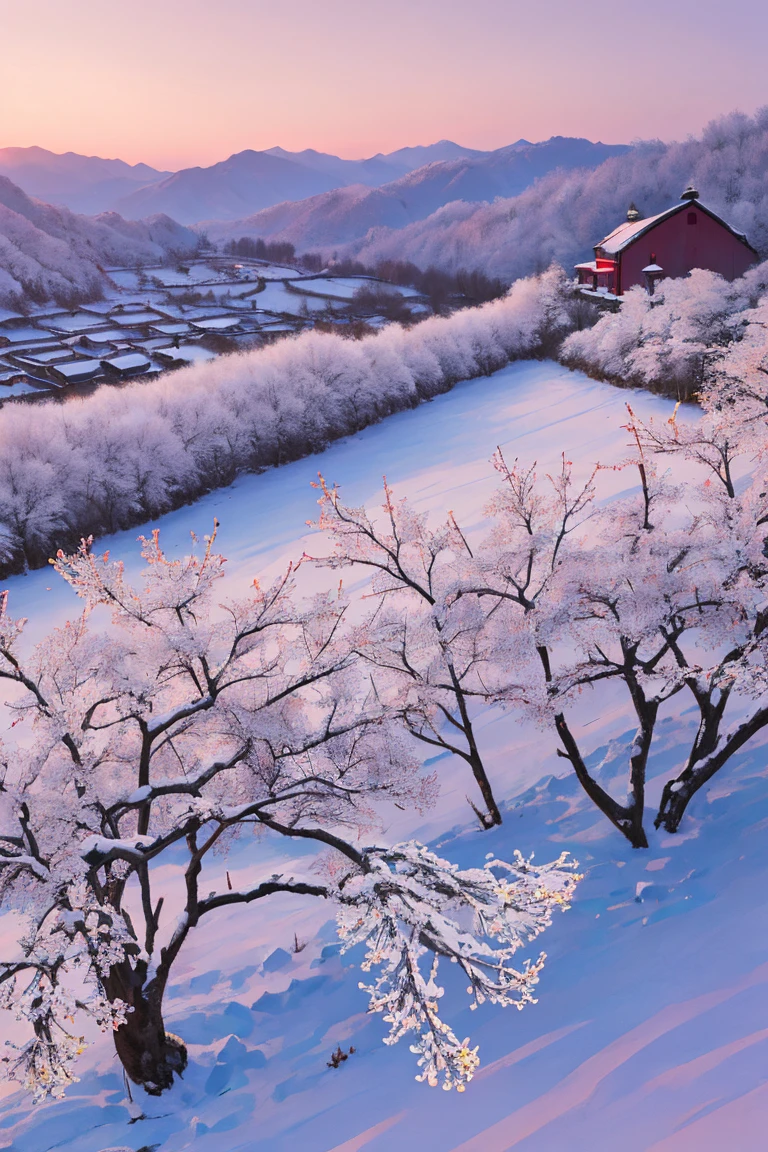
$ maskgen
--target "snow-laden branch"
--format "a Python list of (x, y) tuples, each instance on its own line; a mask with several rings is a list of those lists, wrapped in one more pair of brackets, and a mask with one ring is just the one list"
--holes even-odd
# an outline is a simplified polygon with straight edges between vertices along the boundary
[(536, 865), (516, 852), (514, 864), (490, 858), (482, 869), (461, 870), (413, 841), (389, 849), (369, 848), (364, 854), (368, 872), (349, 877), (340, 891), (339, 931), (346, 951), (358, 945), (365, 945), (364, 971), (378, 970), (373, 983), (360, 985), (369, 995), (369, 1011), (382, 1013), (390, 1028), (386, 1043), (393, 1044), (410, 1033), (418, 1033), (410, 1049), (419, 1056), (420, 1080), (464, 1091), (480, 1061), (467, 1039), (460, 1041), (439, 1012), (443, 990), (437, 983), (439, 957), (458, 964), (467, 978), (473, 1007), (485, 1002), (521, 1008), (534, 1000), (533, 992), (544, 963), (544, 954), (515, 966), (511, 959), (549, 926), (554, 908), (567, 909), (579, 877), (566, 853), (547, 865)]

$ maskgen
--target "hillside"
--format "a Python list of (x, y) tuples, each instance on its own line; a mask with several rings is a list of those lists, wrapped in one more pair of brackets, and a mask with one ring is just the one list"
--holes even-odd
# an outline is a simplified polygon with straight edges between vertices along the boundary
[(65, 206), (79, 213), (94, 214), (111, 209), (117, 200), (142, 186), (165, 178), (169, 173), (157, 170), (145, 164), (130, 165), (119, 159), (83, 156), (72, 152), (57, 154), (39, 147), (9, 147), (0, 149), (0, 175), (10, 179), (28, 194), (54, 204)]
[[(689, 835), (654, 834), (650, 852), (633, 851), (592, 811), (539, 730), (488, 709), (480, 722), (505, 802), (505, 824), (495, 832), (478, 832), (468, 822), (464, 768), (445, 758), (438, 765), (442, 786), (439, 806), (425, 820), (412, 811), (393, 811), (386, 837), (421, 836), (465, 866), (489, 853), (534, 848), (541, 860), (569, 847), (587, 874), (571, 911), (557, 918), (546, 938), (547, 962), (538, 991), (539, 1002), (518, 1013), (486, 1005), (471, 1013), (460, 981), (449, 987), (456, 1025), (480, 1045), (481, 1069), (462, 1097), (417, 1085), (407, 1041), (385, 1048), (382, 1018), (366, 1013), (357, 952), (340, 957), (328, 907), (290, 895), (242, 915), (225, 909), (215, 926), (199, 927), (170, 987), (168, 1025), (189, 1041), (191, 1060), (183, 1081), (158, 1102), (136, 1089), (130, 1106), (109, 1037), (93, 1029), (79, 1074), (64, 1100), (34, 1108), (23, 1092), (10, 1090), (2, 1101), (1, 1130), (16, 1152), (42, 1152), (54, 1138), (64, 1152), (96, 1152), (157, 1146), (159, 1152), (218, 1152), (229, 1147), (265, 1152), (422, 1152), (615, 1152), (617, 1131), (625, 1152), (688, 1152), (692, 1149), (760, 1149), (764, 1136), (766, 1090), (764, 1079), (766, 968), (763, 748), (742, 757), (691, 813)], [(551, 469), (561, 448), (578, 448), (577, 467), (624, 458), (624, 393), (546, 363), (516, 365), (399, 415), (330, 448), (321, 467), (357, 503), (378, 503), (382, 472), (423, 511), (438, 516), (450, 505), (462, 524), (475, 524), (495, 485), (487, 460), (495, 444)], [(201, 536), (219, 518), (221, 547), (229, 556), (226, 594), (238, 597), (257, 573), (274, 573), (317, 543), (303, 523), (316, 515), (315, 458), (246, 478), (162, 519), (161, 537), (174, 557), (187, 553), (191, 528)], [(47, 570), (8, 581), (14, 615), (30, 615), (36, 636), (79, 610), (70, 590)], [(604, 690), (585, 716), (600, 758), (632, 742), (633, 721)], [(307, 853), (264, 836), (262, 870), (304, 875)], [(653, 769), (654, 779), (677, 758), (691, 718), (675, 715)], [(215, 863), (215, 881), (248, 874), (251, 835)], [(135, 529), (102, 543), (136, 570)], [(640, 393), (634, 400), (641, 414), (667, 418), (673, 404)], [(342, 1068), (326, 1067), (336, 1043), (357, 1049)], [(606, 473), (620, 490), (624, 473)]]
[(377, 188), (367, 188), (361, 183), (322, 194), (297, 203), (281, 203), (247, 218), (223, 225), (212, 219), (203, 224), (212, 238), (225, 239), (246, 235), (288, 239), (298, 247), (311, 248), (349, 243), (365, 236), (369, 230), (378, 228), (401, 229), (428, 216), (446, 204), (460, 200), (472, 203), (492, 201), (498, 197), (515, 195), (552, 169), (594, 168), (609, 157), (625, 153), (629, 149), (622, 145), (606, 145), (578, 139), (555, 137), (538, 145), (524, 142), (476, 156), (433, 161)]
[(768, 111), (763, 110), (751, 118), (736, 113), (711, 123), (698, 139), (667, 145), (657, 141), (645, 142), (589, 171), (550, 173), (518, 196), (491, 204), (451, 203), (426, 218), (396, 231), (389, 224), (350, 245), (347, 251), (369, 265), (385, 259), (408, 259), (425, 268), (431, 264), (450, 270), (463, 266), (483, 269), (486, 274), (510, 280), (555, 261), (568, 268), (578, 261), (592, 256), (592, 246), (623, 220), (632, 200), (646, 217), (675, 204), (683, 188), (691, 181), (699, 189), (703, 201), (746, 235), (761, 255), (768, 254)]
[(100, 295), (104, 284), (103, 266), (163, 262), (171, 253), (190, 254), (196, 249), (197, 239), (193, 233), (162, 215), (139, 221), (126, 221), (116, 214), (88, 217), (33, 199), (5, 177), (0, 177), (0, 303), (14, 305), (51, 300), (66, 304)]

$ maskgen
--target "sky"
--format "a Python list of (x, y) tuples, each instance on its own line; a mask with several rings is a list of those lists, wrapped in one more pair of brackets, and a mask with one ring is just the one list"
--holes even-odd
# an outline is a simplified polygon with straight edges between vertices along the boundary
[(768, 34), (768, 6), (761, 0), (526, 0), (123, 0), (7, 0), (3, 5), (0, 83), (0, 146), (30, 146), (141, 161), (166, 169), (209, 164), (245, 148), (313, 148), (352, 158), (448, 138), (470, 147), (490, 149), (524, 138), (536, 141), (561, 133), (616, 143), (641, 138), (679, 139), (699, 132), (709, 119), (737, 108), (749, 114), (768, 101), (764, 48)]

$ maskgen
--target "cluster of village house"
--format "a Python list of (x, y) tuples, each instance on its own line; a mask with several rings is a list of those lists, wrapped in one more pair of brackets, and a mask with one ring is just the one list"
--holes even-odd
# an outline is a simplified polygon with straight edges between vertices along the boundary
[(138, 302), (120, 304), (97, 303), (71, 311), (53, 310), (24, 318), (0, 313), (0, 385), (23, 385), (30, 391), (92, 382), (102, 378), (123, 378), (214, 356), (200, 344), (200, 338), (216, 318), (204, 313), (183, 318), (180, 307), (177, 314)]
[[(221, 352), (253, 347), (312, 325), (317, 312), (342, 318), (355, 286), (340, 280), (338, 289), (325, 277), (301, 277), (295, 270), (219, 262), (162, 271), (163, 282), (150, 270), (111, 270), (112, 288), (105, 299), (70, 310), (53, 307), (36, 309), (26, 316), (0, 308), (0, 404), (3, 399), (50, 395), (57, 390), (150, 375), (214, 358)], [(272, 276), (266, 283), (261, 273)]]

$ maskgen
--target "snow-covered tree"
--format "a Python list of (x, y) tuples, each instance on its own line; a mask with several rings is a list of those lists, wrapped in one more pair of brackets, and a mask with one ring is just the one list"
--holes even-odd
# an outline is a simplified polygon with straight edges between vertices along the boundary
[[(209, 538), (201, 555), (170, 561), (154, 536), (143, 541), (144, 582), (132, 585), (119, 562), (93, 554), (88, 541), (73, 555), (58, 554), (54, 567), (85, 602), (82, 618), (57, 630), (25, 658), (22, 621), (12, 619), (4, 601), (0, 624), (0, 676), (10, 694), (16, 739), (3, 748), (0, 763), (0, 906), (25, 924), (15, 953), (0, 961), (0, 1007), (26, 1022), (30, 1039), (2, 1056), (8, 1070), (39, 1098), (61, 1094), (75, 1077), (73, 1062), (85, 1043), (79, 1031), (85, 1016), (114, 1031), (115, 1049), (129, 1078), (155, 1095), (167, 1089), (188, 1062), (184, 1041), (165, 1030), (162, 1005), (173, 964), (193, 930), (206, 926), (221, 908), (252, 904), (278, 893), (324, 898), (334, 903), (344, 946), (365, 945), (364, 970), (375, 972), (368, 990), (371, 1011), (384, 1012), (392, 1041), (414, 1032), (422, 1079), (463, 1089), (477, 1065), (476, 1050), (453, 1033), (438, 1011), (437, 960), (443, 957), (464, 969), (474, 1000), (522, 1006), (531, 999), (544, 957), (514, 965), (513, 956), (548, 926), (554, 908), (566, 907), (577, 878), (565, 856), (541, 867), (519, 856), (510, 864), (490, 858), (482, 868), (461, 871), (414, 842), (385, 847), (360, 839), (376, 829), (376, 804), (387, 800), (421, 809), (433, 800), (434, 780), (420, 776), (409, 734), (366, 685), (341, 596), (321, 595), (300, 606), (292, 599), (291, 572), (264, 589), (255, 581), (246, 597), (218, 603), (216, 593), (224, 562)], [(275, 873), (271, 837), (299, 838), (316, 844), (319, 857), (304, 877)], [(260, 833), (238, 852), (238, 885), (211, 860), (245, 831)]]
[(592, 328), (572, 333), (563, 342), (561, 357), (568, 364), (622, 383), (647, 386), (685, 400), (704, 392), (711, 381), (714, 369), (723, 357), (728, 358), (742, 340), (752, 321), (753, 310), (764, 296), (768, 287), (768, 265), (768, 261), (748, 271), (745, 276), (729, 282), (712, 272), (695, 268), (687, 277), (663, 280), (652, 297), (640, 286), (627, 291), (617, 312), (604, 314)]
[(481, 671), (485, 662), (481, 642), (485, 614), (477, 600), (456, 598), (455, 554), (471, 550), (452, 513), (438, 530), (429, 528), (426, 516), (415, 513), (406, 500), (397, 501), (384, 478), (383, 523), (373, 522), (364, 509), (345, 506), (336, 487), (329, 487), (321, 474), (319, 483), (321, 515), (317, 526), (328, 533), (334, 544), (329, 555), (314, 562), (333, 568), (356, 567), (372, 572), (370, 593), (377, 605), (357, 634), (357, 651), (371, 666), (376, 695), (401, 717), (411, 735), (430, 746), (457, 755), (468, 764), (482, 797), (482, 810), (469, 801), (485, 829), (503, 822), (483, 760), (473, 721), (473, 703), (488, 695)]
[[(482, 675), (472, 682), (477, 694), (527, 713), (555, 737), (558, 754), (569, 762), (588, 796), (635, 847), (647, 847), (645, 818), (647, 765), (668, 702), (688, 695), (700, 718), (684, 761), (665, 785), (655, 824), (675, 832), (693, 795), (768, 723), (768, 529), (768, 479), (763, 455), (746, 482), (736, 483), (732, 462), (754, 449), (768, 406), (753, 391), (766, 372), (757, 363), (740, 399), (720, 387), (705, 401), (712, 410), (701, 425), (642, 425), (630, 410), (629, 432), (636, 450), (623, 467), (632, 469), (639, 482), (631, 495), (602, 500), (600, 467), (579, 481), (565, 457), (556, 473), (542, 477), (516, 461), (508, 465), (500, 451), (493, 460), (504, 482), (486, 511), (494, 523), (481, 539), (466, 544), (454, 524), (451, 580), (442, 580), (433, 610), (436, 619), (449, 619), (469, 599), (482, 607), (473, 621), (472, 651), (482, 653)], [(617, 797), (589, 766), (591, 752), (575, 718), (576, 702), (605, 686), (622, 692), (635, 717), (638, 731), (627, 753), (626, 798)], [(670, 452), (684, 455), (689, 475), (680, 484), (656, 471), (657, 454)], [(398, 522), (418, 524), (419, 539), (433, 539), (428, 526), (404, 504), (396, 504)], [(356, 523), (366, 525), (365, 513), (355, 512)]]
[[(665, 787), (655, 823), (675, 832), (691, 798), (747, 741), (768, 724), (766, 685), (766, 530), (760, 527), (766, 508), (765, 477), (762, 467), (738, 497), (727, 482), (713, 486), (710, 466), (699, 472), (699, 480), (678, 486), (656, 474), (648, 439), (629, 413), (638, 448), (633, 464), (640, 478), (638, 494), (596, 505), (594, 483), (574, 485), (567, 468), (555, 479), (548, 497), (531, 475), (511, 468), (506, 490), (496, 504), (497, 529), (483, 558), (487, 578), (483, 592), (503, 598), (505, 607), (492, 618), (501, 649), (516, 653), (522, 670), (540, 668), (538, 680), (522, 678), (505, 698), (532, 709), (557, 732), (560, 754), (569, 761), (588, 795), (635, 846), (647, 845), (643, 821), (647, 764), (666, 702), (681, 693), (689, 695), (701, 718), (685, 762)], [(625, 693), (637, 720), (637, 733), (628, 754), (626, 802), (615, 799), (587, 768), (587, 757), (567, 714), (578, 696), (605, 683), (619, 686)], [(522, 604), (517, 585), (530, 564), (546, 571), (533, 608)], [(693, 430), (691, 458), (700, 461), (701, 434)], [(576, 509), (576, 519), (566, 525), (569, 509)]]

